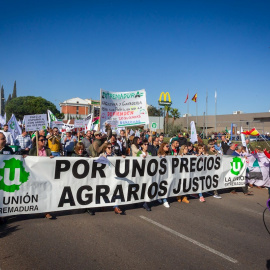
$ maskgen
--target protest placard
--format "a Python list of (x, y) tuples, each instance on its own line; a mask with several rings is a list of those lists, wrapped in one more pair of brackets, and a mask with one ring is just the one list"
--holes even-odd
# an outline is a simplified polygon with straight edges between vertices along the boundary
[(48, 128), (47, 127), (47, 115), (45, 114), (37, 114), (33, 115), (26, 115), (24, 116), (25, 124), (25, 130), (28, 131), (35, 131)]
[(144, 90), (140, 90), (128, 92), (112, 92), (101, 90), (101, 101), (100, 116), (100, 120), (101, 130), (105, 129), (105, 124), (107, 123), (111, 125), (112, 129), (116, 129), (120, 127), (125, 127), (142, 125), (149, 124), (149, 119), (147, 110), (146, 97), (146, 91)]

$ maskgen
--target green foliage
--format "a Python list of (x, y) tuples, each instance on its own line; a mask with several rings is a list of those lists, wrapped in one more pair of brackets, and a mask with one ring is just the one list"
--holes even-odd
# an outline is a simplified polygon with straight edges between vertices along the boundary
[(12, 99), (16, 98), (17, 96), (16, 81), (15, 80), (14, 84), (12, 96)]
[(12, 98), (11, 99), (11, 95), (10, 93), (6, 102), (6, 106)]
[(151, 116), (162, 116), (163, 114), (161, 107), (160, 109), (158, 109), (155, 107), (151, 105), (149, 105), (148, 108), (148, 115)]
[(168, 125), (168, 132), (167, 132), (170, 138), (178, 135), (179, 131), (182, 130), (183, 130), (183, 129), (182, 125)]
[(4, 115), (5, 109), (5, 104), (4, 93), (4, 89), (2, 85), (1, 90), (1, 95), (0, 99), (1, 97), (0, 103), (1, 101), (1, 113), (0, 111), (1, 115)]
[(13, 112), (16, 117), (16, 118), (23, 119), (24, 114), (25, 115), (40, 114), (46, 114), (48, 108), (54, 114), (58, 117), (61, 118), (62, 114), (57, 109), (55, 105), (49, 101), (41, 97), (29, 96), (21, 96), (23, 97), (18, 97), (10, 100), (6, 106), (7, 119), (9, 119), (11, 116)]
[(170, 111), (170, 115), (174, 120), (180, 117), (180, 113), (177, 108), (172, 108), (171, 113)]

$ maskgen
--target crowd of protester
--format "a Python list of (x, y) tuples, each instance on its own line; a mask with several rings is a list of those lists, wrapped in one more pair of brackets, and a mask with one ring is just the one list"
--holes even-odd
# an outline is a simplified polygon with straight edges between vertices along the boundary
[[(246, 146), (241, 146), (229, 141), (225, 135), (220, 134), (210, 137), (207, 144), (204, 144), (202, 139), (198, 135), (198, 140), (194, 144), (188, 141), (188, 135), (184, 133), (180, 132), (169, 140), (168, 142), (164, 141), (164, 135), (153, 132), (152, 133), (148, 130), (134, 131), (128, 129), (122, 130), (118, 133), (112, 131), (110, 125), (106, 125), (106, 132), (103, 133), (99, 131), (75, 132), (68, 129), (61, 134), (57, 127), (45, 130), (39, 130), (36, 142), (36, 133), (27, 132), (22, 127), (22, 134), (17, 136), (14, 141), (8, 129), (8, 125), (4, 125), (3, 130), (0, 130), (0, 154), (20, 154), (27, 158), (27, 155), (34, 156), (61, 157), (61, 156), (80, 157), (107, 157), (120, 156), (124, 158), (128, 156), (146, 158), (150, 156), (156, 156), (163, 157), (171, 155), (176, 156), (192, 155), (200, 157), (206, 155), (218, 155), (247, 156), (247, 153), (255, 152), (253, 153), (263, 152), (259, 145), (253, 150), (247, 138), (246, 142)], [(180, 203), (190, 203), (190, 197), (198, 198), (200, 202), (206, 202), (204, 194), (200, 193), (187, 196), (178, 196), (176, 200)], [(242, 188), (244, 195), (253, 195), (248, 189), (248, 184)], [(114, 205), (114, 211), (117, 215), (125, 213), (120, 209), (118, 205)], [(158, 200), (167, 208), (171, 207), (167, 199)], [(150, 203), (144, 202), (143, 206), (147, 211), (151, 211)], [(215, 189), (212, 196), (217, 199), (221, 199), (221, 197)], [(94, 215), (95, 209), (86, 209), (89, 214)], [(270, 159), (270, 153), (264, 149), (265, 155)], [(51, 213), (45, 213), (46, 218), (52, 218)], [(236, 194), (236, 189), (231, 189), (231, 194)], [(216, 143), (220, 136), (221, 144)], [(268, 189), (269, 193), (270, 198), (270, 189)]]

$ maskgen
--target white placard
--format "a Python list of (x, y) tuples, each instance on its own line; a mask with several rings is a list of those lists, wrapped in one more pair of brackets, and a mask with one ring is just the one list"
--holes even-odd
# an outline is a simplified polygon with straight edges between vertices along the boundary
[(143, 125), (149, 124), (149, 120), (146, 103), (146, 92), (143, 88), (142, 90), (133, 91), (129, 92), (112, 92), (101, 90), (101, 100), (100, 117), (100, 121), (101, 129), (105, 129), (105, 124), (107, 123), (111, 125), (112, 129), (115, 129), (125, 127)]
[(45, 114), (36, 114), (34, 115), (26, 115), (24, 116), (25, 124), (25, 130), (28, 131), (35, 131), (43, 129), (46, 129), (48, 124), (47, 121), (47, 115)]

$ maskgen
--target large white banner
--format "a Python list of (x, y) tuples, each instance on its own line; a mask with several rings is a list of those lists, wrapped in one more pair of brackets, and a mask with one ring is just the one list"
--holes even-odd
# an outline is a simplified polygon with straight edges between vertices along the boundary
[(102, 207), (143, 202), (187, 194), (191, 194), (225, 188), (243, 186), (245, 182), (246, 164), (243, 158), (226, 156), (185, 157), (177, 156), (138, 158), (129, 157), (125, 158), (119, 157), (109, 159), (111, 165), (98, 163), (92, 158), (60, 157), (56, 158), (27, 156), (25, 159), (20, 156), (0, 155), (0, 216), (38, 213), (83, 208)]
[(36, 114), (34, 115), (26, 115), (24, 116), (25, 126), (25, 130), (28, 131), (38, 131), (36, 130), (46, 129), (48, 124), (47, 119), (47, 115), (45, 114)]
[(128, 92), (112, 92), (101, 90), (101, 99), (100, 116), (100, 120), (101, 130), (105, 130), (105, 123), (111, 124), (111, 126), (114, 130), (118, 128), (131, 126), (135, 126), (149, 124), (149, 120), (146, 103), (146, 91), (144, 90), (140, 90)]

